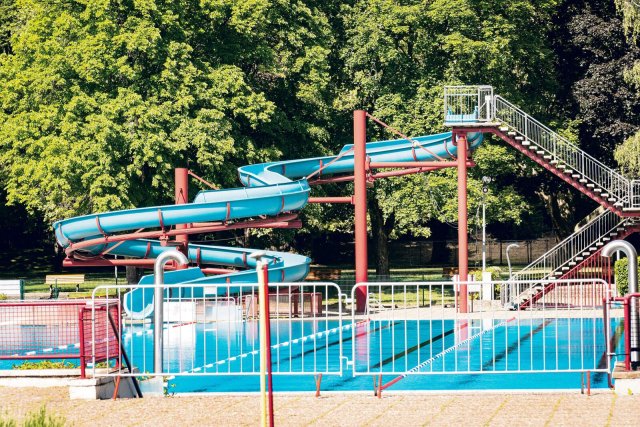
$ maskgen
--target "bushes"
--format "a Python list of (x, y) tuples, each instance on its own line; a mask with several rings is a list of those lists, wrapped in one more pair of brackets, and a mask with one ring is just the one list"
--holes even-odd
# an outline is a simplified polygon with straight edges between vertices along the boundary
[[(501, 267), (493, 266), (491, 267), (487, 267), (486, 271), (491, 273), (491, 280), (496, 281), (496, 280), (500, 280), (502, 271)], [(468, 273), (473, 276), (474, 280), (478, 281), (482, 281), (482, 270), (473, 270)]]
[[(624, 258), (615, 262), (615, 266), (614, 269), (617, 287), (618, 294), (622, 296), (626, 295), (628, 292), (628, 258)], [(640, 258), (638, 261), (639, 267), (640, 265)], [(638, 269), (640, 272), (640, 268)]]

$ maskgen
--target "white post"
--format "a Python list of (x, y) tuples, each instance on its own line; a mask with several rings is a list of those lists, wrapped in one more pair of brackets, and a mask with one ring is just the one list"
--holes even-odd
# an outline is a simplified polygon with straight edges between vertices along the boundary
[(482, 208), (482, 273), (486, 272), (486, 205), (483, 199)]
[(188, 260), (184, 254), (176, 250), (169, 250), (163, 252), (156, 260), (154, 264), (154, 355), (154, 374), (161, 374), (163, 371), (163, 313), (164, 291), (164, 267), (166, 263), (172, 260), (177, 262), (180, 265), (188, 265)]
[(264, 291), (264, 278), (262, 272), (263, 265), (262, 258), (266, 255), (266, 251), (256, 251), (248, 257), (256, 259), (256, 269), (258, 285), (259, 328), (259, 338), (260, 358), (259, 362), (260, 368), (260, 381), (261, 403), (261, 426), (264, 427), (267, 425), (267, 393), (266, 386), (267, 356), (267, 329), (266, 312), (265, 307), (266, 303), (266, 299)]

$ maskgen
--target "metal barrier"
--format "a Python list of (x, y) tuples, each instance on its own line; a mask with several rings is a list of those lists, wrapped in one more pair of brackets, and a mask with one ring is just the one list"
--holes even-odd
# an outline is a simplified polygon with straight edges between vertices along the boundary
[(95, 363), (106, 362), (110, 359), (119, 359), (118, 339), (115, 335), (116, 327), (100, 327), (106, 324), (98, 320), (111, 316), (115, 326), (120, 320), (120, 308), (119, 301), (106, 301), (98, 299), (90, 307), (85, 300), (71, 301), (27, 301), (0, 303), (0, 359), (9, 360), (44, 360), (71, 359), (78, 360), (82, 378), (85, 378), (87, 364), (90, 359)]
[(121, 349), (121, 337), (119, 333), (122, 310), (119, 300), (107, 300), (93, 301), (93, 304), (82, 306), (79, 311), (79, 323), (80, 361), (81, 377), (86, 378), (86, 368), (90, 360), (95, 369), (101, 363), (105, 363), (105, 368), (110, 368), (109, 362), (114, 360), (118, 369), (122, 366), (121, 361), (123, 355)]
[(22, 301), (18, 302), (0, 302), (0, 359), (26, 360), (31, 359), (78, 359), (80, 355), (79, 322), (79, 311), (86, 305), (85, 301)]
[[(610, 329), (602, 322), (604, 301), (609, 295), (609, 284), (599, 279), (552, 281), (527, 281), (532, 293), (539, 284), (546, 286), (554, 285), (554, 290), (539, 299), (532, 310), (507, 310), (496, 300), (476, 300), (474, 295), (490, 295), (481, 288), (486, 285), (496, 290), (508, 286), (525, 287), (523, 282), (494, 282), (488, 283), (466, 282), (470, 293), (469, 313), (460, 313), (456, 306), (456, 289), (453, 282), (427, 283), (362, 283), (353, 288), (363, 288), (368, 296), (368, 312), (366, 316), (358, 315), (353, 309), (352, 351), (353, 375), (397, 375), (401, 377), (418, 374), (473, 374), (567, 372), (609, 372), (608, 344), (610, 340)], [(622, 309), (613, 309), (608, 318), (622, 317)]]
[[(258, 296), (258, 284), (236, 284), (192, 285), (166, 284), (163, 314), (163, 367), (160, 372), (153, 368), (153, 344), (154, 326), (153, 322), (122, 318), (117, 335), (122, 336), (123, 349), (138, 373), (119, 370), (110, 372), (94, 371), (93, 375), (130, 376), (142, 373), (146, 376), (232, 375), (259, 375), (259, 332), (256, 318), (259, 313)], [(342, 375), (343, 333), (352, 327), (342, 323), (343, 295), (336, 284), (330, 283), (313, 282), (309, 283), (270, 283), (271, 340), (273, 375)], [(93, 294), (114, 293), (121, 299), (130, 289), (142, 289), (143, 296), (148, 295), (149, 301), (142, 301), (142, 305), (154, 304), (153, 285), (126, 286), (105, 285), (96, 287)], [(96, 317), (95, 328), (103, 328), (107, 319)], [(104, 356), (111, 358), (115, 349), (110, 341)]]

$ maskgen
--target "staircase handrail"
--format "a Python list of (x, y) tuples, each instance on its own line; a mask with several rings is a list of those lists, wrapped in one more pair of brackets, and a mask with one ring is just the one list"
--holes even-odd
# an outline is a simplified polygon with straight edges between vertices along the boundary
[[(603, 221), (603, 218), (610, 217), (617, 219), (617, 221), (613, 221), (614, 225), (606, 230), (602, 230), (580, 250), (580, 253), (593, 244), (594, 244), (603, 236), (610, 232), (626, 220), (625, 219), (621, 219), (614, 213), (608, 210), (606, 210), (594, 218), (578, 230), (568, 236), (553, 247), (521, 270), (513, 274), (513, 280), (518, 280), (518, 277), (530, 272), (536, 265), (549, 258), (556, 253), (559, 252), (562, 247), (567, 246), (571, 242), (576, 240), (577, 236), (586, 234), (597, 223)], [(572, 259), (571, 257), (558, 265), (548, 273), (543, 275), (546, 277), (552, 273), (558, 268), (560, 268)], [(549, 267), (553, 267), (551, 264)]]
[[(629, 192), (631, 185), (630, 180), (584, 151), (519, 108), (499, 95), (495, 95), (494, 114), (497, 119), (513, 127), (527, 139), (532, 141), (561, 161), (580, 173), (585, 179), (589, 179), (600, 187), (617, 196), (621, 202), (629, 201)], [(582, 166), (558, 155), (557, 147), (549, 147), (541, 140), (537, 140), (531, 137), (528, 127), (536, 127), (540, 129), (542, 135), (545, 131), (550, 139), (554, 139), (561, 142), (566, 147), (578, 154), (583, 159)], [(603, 170), (610, 176), (610, 185), (596, 178), (585, 169), (585, 159), (590, 163)], [(522, 116), (523, 127), (518, 125), (518, 120), (507, 120), (501, 112), (505, 109), (498, 106), (501, 103), (512, 112)]]

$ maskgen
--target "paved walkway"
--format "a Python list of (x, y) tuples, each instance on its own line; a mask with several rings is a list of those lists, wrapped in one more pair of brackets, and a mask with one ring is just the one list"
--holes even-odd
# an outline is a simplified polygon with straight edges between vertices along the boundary
[[(385, 394), (382, 399), (366, 394), (328, 394), (316, 399), (309, 393), (294, 395), (276, 395), (275, 400), (277, 426), (382, 426), (386, 427), (423, 426), (570, 426), (640, 426), (640, 396), (618, 396), (608, 391), (598, 391), (593, 395), (546, 393), (510, 394)], [(256, 426), (260, 424), (258, 395), (165, 397), (111, 401), (70, 401), (67, 388), (32, 389), (0, 388), (0, 425), (4, 415), (20, 420), (28, 413), (46, 405), (47, 412), (63, 417), (68, 425), (131, 426)]]

